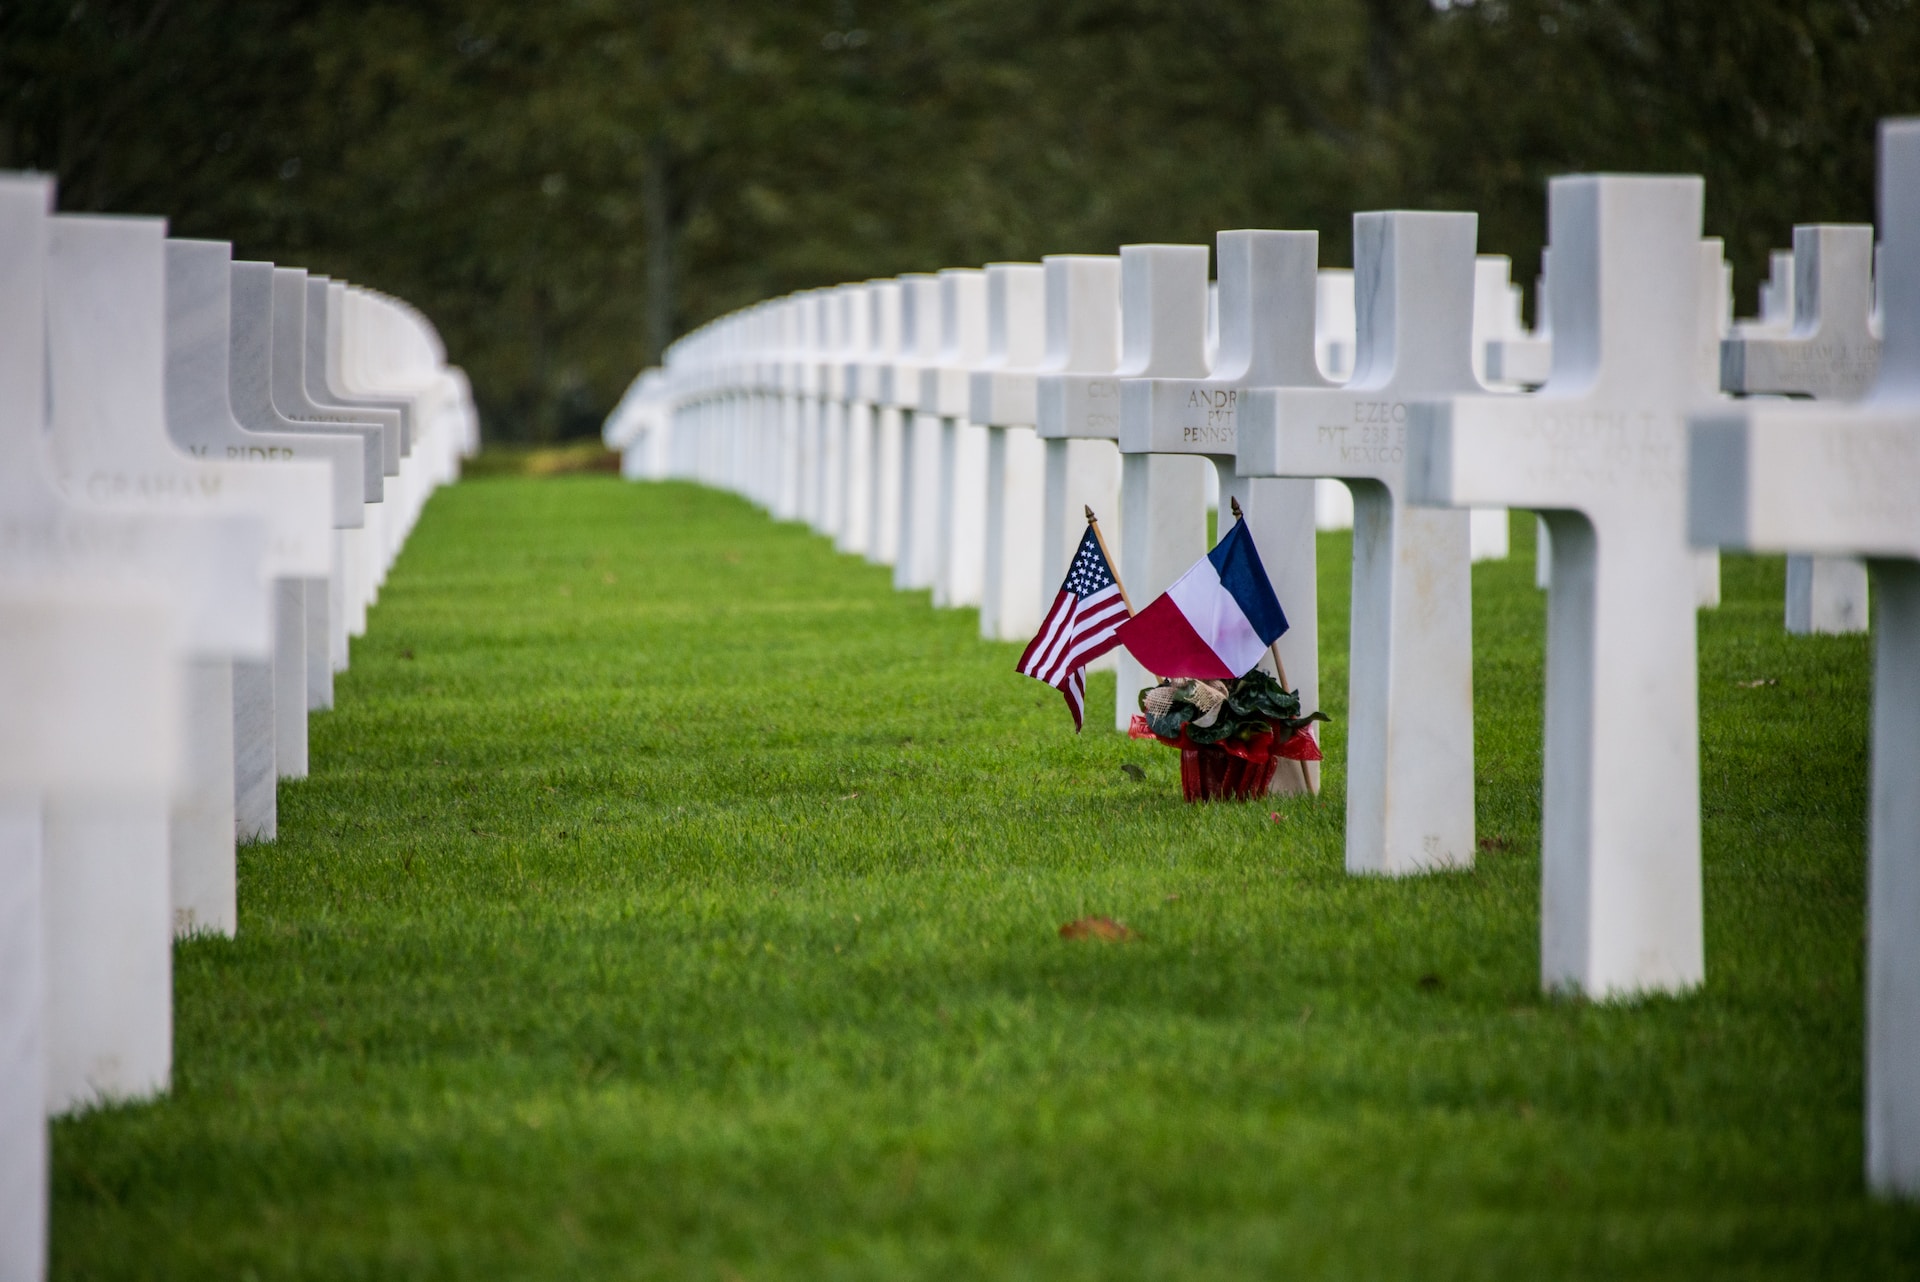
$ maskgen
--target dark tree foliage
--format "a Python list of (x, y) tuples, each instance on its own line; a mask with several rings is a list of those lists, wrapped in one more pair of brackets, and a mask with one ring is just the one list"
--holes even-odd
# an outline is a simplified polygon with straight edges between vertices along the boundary
[(1347, 262), (1352, 211), (1397, 206), (1478, 210), (1483, 251), (1512, 253), (1521, 281), (1536, 272), (1548, 176), (1583, 169), (1702, 172), (1707, 180), (1709, 233), (1725, 236), (1750, 311), (1752, 286), (1795, 222), (1871, 217), (1875, 120), (1920, 108), (1920, 16), (1911, 0), (1263, 0), (1066, 0), (1040, 5), (999, 0), (717, 0), (381, 3), (376, 0), (0, 0), (0, 166), (55, 172), (63, 208), (167, 214), (178, 233), (232, 239), (240, 255), (278, 259), (390, 289), (423, 307), (473, 378), (490, 435), (545, 440), (592, 430), (627, 380), (675, 334), (752, 299), (803, 286), (1146, 240), (1204, 241), (1225, 226), (1317, 227), (1326, 263)]

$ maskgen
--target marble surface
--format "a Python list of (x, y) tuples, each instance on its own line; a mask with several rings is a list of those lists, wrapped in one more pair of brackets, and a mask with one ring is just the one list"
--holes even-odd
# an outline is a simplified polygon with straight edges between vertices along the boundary
[(235, 835), (240, 842), (271, 841), (277, 839), (277, 791), (274, 666), (271, 662), (234, 661), (233, 668)]
[(205, 932), (232, 937), (237, 931), (237, 902), (233, 692), (232, 661), (201, 659), (183, 664), (181, 780), (173, 795), (170, 822), (169, 880), (173, 931), (176, 937)]
[(300, 578), (281, 578), (274, 585), (274, 628), (275, 644), (273, 662), (274, 750), (277, 776), (281, 778), (306, 778), (308, 771), (308, 734), (306, 582)]

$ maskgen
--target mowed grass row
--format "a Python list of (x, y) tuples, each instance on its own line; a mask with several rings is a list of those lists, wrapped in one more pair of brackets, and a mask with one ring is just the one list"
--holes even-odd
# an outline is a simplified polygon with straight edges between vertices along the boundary
[[(941, 611), (802, 530), (695, 487), (572, 479), (471, 481), (437, 495), (389, 582), (331, 712), (313, 721), (313, 777), (282, 788), (281, 841), (242, 852), (240, 938), (179, 946), (175, 1089), (165, 1101), (59, 1122), (54, 1135), (54, 1273), (61, 1278), (1621, 1278), (1897, 1277), (1920, 1269), (1920, 1212), (1863, 1197), (1861, 1136), (1863, 853), (1869, 654), (1865, 638), (1786, 638), (1780, 560), (1728, 558), (1725, 606), (1701, 616), (1708, 982), (1699, 995), (1614, 1007), (1542, 995), (1538, 981), (1539, 793), (1544, 596), (1532, 587), (1531, 519), (1516, 516), (1514, 558), (1475, 568), (1478, 868), (1398, 881), (1349, 878), (1341, 867), (1349, 541), (1324, 534), (1319, 553), (1328, 789), (1322, 799), (1193, 808), (1180, 803), (1175, 753), (1105, 731), (1112, 678), (1092, 680), (1090, 732), (1076, 739), (1058, 695), (1011, 672), (1019, 647), (979, 642), (974, 611)], [(1089, 913), (1121, 918), (1138, 936), (1122, 944), (1061, 940), (1057, 927)]]

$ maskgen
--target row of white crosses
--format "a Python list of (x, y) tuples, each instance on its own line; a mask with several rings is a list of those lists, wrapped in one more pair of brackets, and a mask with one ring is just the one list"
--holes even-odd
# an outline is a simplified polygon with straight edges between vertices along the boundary
[(237, 932), (236, 843), (276, 837), (276, 781), (308, 773), (307, 714), (332, 706), (333, 678), (431, 489), (452, 479), (477, 440), (470, 396), (428, 323), (401, 302), (297, 270), (233, 260), (226, 243), (168, 239), (162, 219), (52, 215), (52, 182), (39, 176), (0, 174), (0, 1168), (0, 1278), (37, 1278), (45, 1267), (46, 1117), (99, 1102), (143, 1098), (167, 1089), (172, 1065), (172, 942), (180, 934)]
[[(1920, 811), (1909, 776), (1920, 755), (1920, 663), (1920, 535), (1907, 467), (1920, 465), (1920, 207), (1920, 154), (1903, 156), (1890, 130), (1882, 294), (1887, 358), (1868, 318), (1871, 228), (1798, 228), (1792, 325), (1732, 328), (1730, 278), (1718, 239), (1702, 237), (1703, 184), (1695, 177), (1577, 176), (1552, 181), (1541, 326), (1521, 327), (1505, 260), (1476, 257), (1473, 215), (1399, 212), (1357, 215), (1351, 278), (1320, 272), (1313, 232), (1223, 231), (1210, 295), (1206, 246), (1154, 245), (851, 285), (774, 301), (703, 327), (638, 380), (606, 427), (635, 477), (685, 476), (740, 490), (780, 515), (798, 516), (948, 605), (979, 605), (984, 636), (1024, 641), (1059, 581), (1089, 505), (1106, 520), (1121, 576), (1139, 604), (1162, 590), (1205, 550), (1207, 492), (1240, 502), (1293, 627), (1277, 647), (1290, 684), (1316, 705), (1315, 482), (1344, 482), (1354, 513), (1346, 858), (1351, 871), (1398, 874), (1471, 866), (1474, 850), (1470, 567), (1476, 511), (1517, 507), (1538, 513), (1548, 612), (1540, 974), (1545, 987), (1607, 998), (1692, 989), (1704, 981), (1696, 610), (1719, 602), (1718, 543), (1883, 559), (1875, 765), (1870, 1178), (1876, 1188), (1920, 1191)], [(1748, 432), (1694, 472), (1697, 547), (1689, 538), (1688, 416)], [(1735, 516), (1701, 525), (1702, 493), (1748, 467), (1754, 477)], [(1874, 396), (1855, 418), (1730, 393), (1856, 399), (1878, 368)], [(1354, 301), (1351, 363), (1323, 322), (1328, 298)], [(1149, 675), (1120, 655), (1116, 723), (1123, 725)], [(1811, 479), (1826, 477), (1830, 494), (1796, 501)], [(781, 499), (833, 492), (833, 505)]]

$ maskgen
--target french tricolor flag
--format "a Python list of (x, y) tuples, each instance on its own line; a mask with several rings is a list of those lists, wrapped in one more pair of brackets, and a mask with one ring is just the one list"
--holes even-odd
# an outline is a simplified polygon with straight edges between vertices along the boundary
[(1243, 519), (1237, 520), (1224, 538), (1163, 594), (1118, 628), (1116, 637), (1148, 671), (1162, 678), (1236, 679), (1254, 668), (1267, 649), (1289, 626)]

